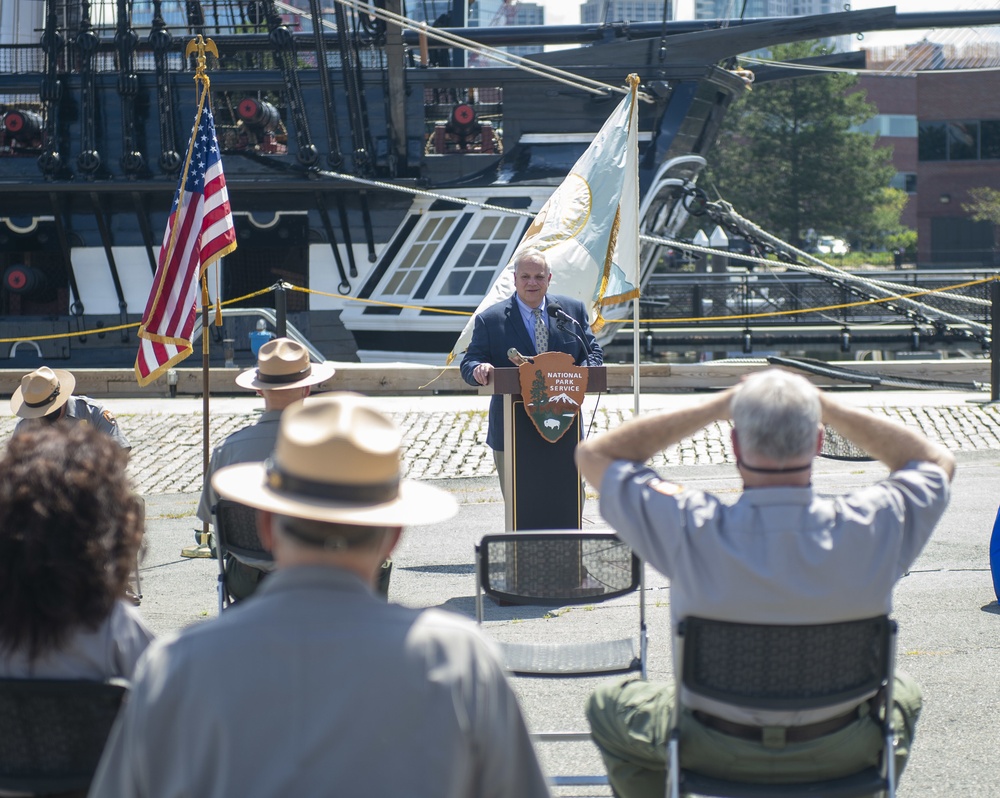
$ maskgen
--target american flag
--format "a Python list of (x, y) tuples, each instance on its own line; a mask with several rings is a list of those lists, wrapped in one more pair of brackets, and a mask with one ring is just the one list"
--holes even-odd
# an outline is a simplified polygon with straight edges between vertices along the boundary
[(206, 268), (220, 258), (236, 249), (235, 231), (210, 104), (205, 86), (201, 94), (187, 159), (177, 190), (161, 247), (157, 270), (138, 334), (140, 341), (135, 367), (136, 378), (140, 386), (145, 386), (192, 353), (191, 337), (197, 314), (199, 282)]

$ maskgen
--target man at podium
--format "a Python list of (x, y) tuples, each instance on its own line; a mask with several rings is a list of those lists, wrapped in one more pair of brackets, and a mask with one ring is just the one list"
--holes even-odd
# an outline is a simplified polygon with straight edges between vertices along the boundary
[[(471, 341), (461, 363), (461, 374), (469, 385), (487, 385), (494, 368), (519, 365), (521, 358), (529, 358), (544, 351), (559, 351), (572, 355), (576, 365), (599, 366), (603, 364), (603, 352), (590, 329), (587, 311), (580, 301), (565, 296), (547, 295), (551, 272), (544, 254), (536, 249), (526, 249), (517, 256), (514, 265), (515, 295), (488, 308), (476, 317)], [(504, 452), (503, 397), (495, 394), (491, 399), (487, 443), (492, 450), (502, 490), (504, 486)]]

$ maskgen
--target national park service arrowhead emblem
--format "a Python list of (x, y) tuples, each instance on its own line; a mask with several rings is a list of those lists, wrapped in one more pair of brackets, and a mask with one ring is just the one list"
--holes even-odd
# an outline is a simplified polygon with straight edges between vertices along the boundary
[(576, 366), (572, 355), (560, 352), (546, 352), (534, 357), (532, 362), (523, 363), (519, 367), (521, 392), (527, 413), (541, 436), (550, 443), (556, 443), (568, 430), (579, 413), (587, 386), (587, 368)]

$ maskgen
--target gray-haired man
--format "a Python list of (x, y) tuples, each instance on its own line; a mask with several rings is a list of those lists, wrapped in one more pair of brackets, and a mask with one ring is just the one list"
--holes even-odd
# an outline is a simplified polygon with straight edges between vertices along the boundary
[[(600, 486), (602, 514), (639, 555), (671, 579), (671, 628), (687, 615), (749, 623), (822, 623), (865, 618), (890, 612), (892, 588), (920, 553), (947, 504), (955, 460), (947, 450), (899, 423), (839, 404), (798, 375), (768, 369), (694, 407), (633, 420), (604, 435), (584, 441), (576, 451), (580, 469), (591, 485)], [(621, 798), (664, 795), (666, 741), (672, 724), (680, 724), (686, 766), (709, 775), (754, 781), (804, 781), (847, 775), (867, 767), (878, 744), (877, 725), (867, 713), (867, 702), (833, 716), (790, 711), (754, 718), (733, 707), (690, 705), (680, 718), (673, 718), (673, 685), (619, 680), (598, 688), (587, 707), (593, 734), (605, 760), (612, 785)], [(733, 421), (732, 446), (745, 489), (735, 504), (726, 505), (713, 495), (666, 480), (642, 464), (655, 454), (712, 423)], [(823, 440), (823, 423), (888, 466), (891, 472), (883, 481), (838, 497), (821, 497), (810, 487), (812, 466)], [(908, 675), (898, 672), (893, 694), (897, 736), (897, 773), (904, 767), (921, 704), (919, 686)], [(761, 725), (785, 728), (785, 745), (765, 745), (759, 731)]]

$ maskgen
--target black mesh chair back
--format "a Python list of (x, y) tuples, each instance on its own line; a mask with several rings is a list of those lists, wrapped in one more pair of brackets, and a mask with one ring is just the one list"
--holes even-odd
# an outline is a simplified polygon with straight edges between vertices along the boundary
[(128, 689), (124, 682), (101, 682), (76, 680), (0, 679), (0, 791), (46, 794), (88, 790), (113, 723)]
[(883, 616), (862, 620), (813, 626), (741, 624), (690, 617), (682, 621), (680, 633), (683, 639), (682, 683), (688, 691), (731, 705), (763, 710), (813, 709), (850, 701), (860, 701), (882, 688), (890, 667), (892, 621)]
[[(587, 606), (638, 591), (638, 615), (634, 635), (615, 639), (579, 639), (537, 643), (504, 641), (499, 643), (505, 668), (515, 674), (558, 677), (590, 676), (614, 672), (640, 671), (645, 679), (647, 646), (642, 563), (630, 548), (611, 531), (552, 530), (515, 532), (485, 535), (476, 547), (477, 586), (476, 597), (477, 621), (484, 622), (484, 593), (500, 604), (571, 606)], [(608, 782), (605, 773), (591, 775), (548, 775), (550, 783), (558, 787), (606, 786)], [(592, 742), (589, 731), (535, 731), (530, 735), (535, 742)]]
[(824, 428), (824, 437), (822, 446), (819, 453), (820, 457), (837, 460), (854, 461), (871, 461), (875, 459), (864, 450), (841, 435), (827, 424)]
[(256, 529), (256, 512), (253, 508), (228, 500), (222, 499), (215, 505), (214, 512), (215, 524), (220, 546), (224, 548), (225, 552), (250, 565), (270, 565), (273, 561), (272, 555), (262, 545)]
[(478, 549), (480, 588), (496, 600), (516, 604), (591, 603), (619, 596), (637, 590), (641, 574), (640, 564), (629, 547), (610, 532), (558, 531), (546, 532), (519, 532), (483, 536)]
[[(642, 582), (641, 564), (630, 548), (610, 532), (584, 532), (576, 530), (552, 530), (485, 535), (476, 548), (477, 568), (477, 619), (483, 621), (483, 593), (502, 604), (566, 605), (593, 604), (637, 590)], [(640, 590), (639, 615), (635, 637), (573, 643), (501, 643), (506, 668), (511, 672), (525, 674), (577, 675), (642, 669), (644, 676), (646, 643), (644, 593)]]
[(679, 730), (675, 728), (670, 736), (668, 758), (669, 773), (667, 795), (676, 797), (688, 794), (718, 798), (773, 798), (810, 795), (845, 798), (883, 794), (893, 798), (895, 785), (892, 712), (883, 710), (891, 705), (894, 674), (896, 623), (884, 615), (866, 619), (815, 625), (770, 625), (737, 623), (689, 617), (680, 623), (681, 649), (677, 696), (676, 717), (680, 717), (682, 695), (697, 695), (732, 706), (761, 711), (808, 710), (848, 705), (868, 699), (877, 702), (875, 717), (883, 716), (881, 765), (841, 778), (803, 784), (750, 784), (717, 779), (683, 769)]
[(227, 554), (247, 565), (263, 570), (271, 570), (273, 566), (273, 556), (262, 545), (256, 528), (256, 509), (225, 499), (220, 499), (215, 505), (213, 509), (217, 554), (220, 572), (219, 579), (219, 612), (230, 603), (230, 597), (226, 585), (225, 558)]

